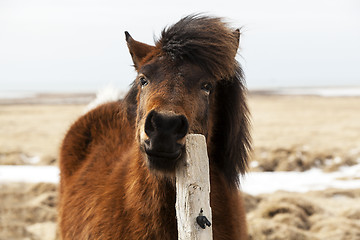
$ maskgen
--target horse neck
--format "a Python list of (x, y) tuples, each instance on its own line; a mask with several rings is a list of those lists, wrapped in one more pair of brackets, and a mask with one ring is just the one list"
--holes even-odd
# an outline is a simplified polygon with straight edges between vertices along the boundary
[(132, 207), (140, 209), (150, 215), (170, 214), (158, 211), (175, 211), (174, 205), (175, 205), (175, 187), (174, 181), (166, 177), (152, 173), (146, 165), (146, 161), (143, 154), (140, 152), (140, 148), (137, 147), (131, 151), (135, 151), (135, 154), (129, 154), (136, 157), (128, 160), (130, 161), (128, 168), (126, 183), (125, 188), (126, 193), (125, 195), (131, 202)]

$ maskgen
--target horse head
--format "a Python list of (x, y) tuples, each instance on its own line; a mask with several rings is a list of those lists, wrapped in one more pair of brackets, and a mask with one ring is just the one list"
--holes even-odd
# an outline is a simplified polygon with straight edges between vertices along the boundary
[[(241, 77), (241, 70), (235, 58), (239, 42), (240, 30), (231, 30), (220, 19), (195, 16), (189, 16), (162, 32), (162, 36), (153, 46), (134, 40), (129, 33), (125, 32), (127, 44), (136, 70), (138, 74), (133, 86), (137, 93), (136, 99), (137, 105), (136, 135), (139, 146), (149, 168), (155, 172), (173, 174), (177, 163), (185, 154), (185, 138), (188, 133), (204, 134), (207, 139), (208, 146), (226, 137), (225, 145), (232, 136), (241, 131), (233, 126), (241, 124), (244, 119), (239, 119), (238, 115), (244, 116), (247, 112), (246, 107), (241, 108), (243, 91), (239, 78)], [(223, 133), (224, 124), (234, 124), (230, 128), (236, 131), (230, 134), (228, 129)], [(228, 102), (221, 101), (217, 98), (224, 98), (223, 94), (228, 94)], [(216, 149), (208, 149), (216, 156)], [(232, 106), (240, 108), (234, 111)], [(224, 153), (230, 150), (225, 148)], [(235, 146), (243, 150), (240, 146)]]

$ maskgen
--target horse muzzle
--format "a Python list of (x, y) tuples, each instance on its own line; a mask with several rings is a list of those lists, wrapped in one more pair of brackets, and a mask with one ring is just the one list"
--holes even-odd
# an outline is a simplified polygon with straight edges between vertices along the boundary
[(144, 142), (144, 146), (145, 152), (149, 161), (150, 167), (156, 169), (156, 170), (171, 171), (175, 170), (176, 164), (185, 151), (185, 147), (184, 138), (188, 132), (189, 126), (187, 119), (184, 115), (177, 115), (173, 113), (160, 113), (153, 110), (147, 115), (145, 122), (144, 130), (148, 138)]

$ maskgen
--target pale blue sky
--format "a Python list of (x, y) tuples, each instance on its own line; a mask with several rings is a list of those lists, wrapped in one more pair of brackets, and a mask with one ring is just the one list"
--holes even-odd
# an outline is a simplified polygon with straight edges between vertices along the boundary
[(107, 0), (103, 1), (83, 0), (0, 0), (0, 91), (17, 90), (42, 91), (94, 91), (110, 83), (125, 90), (135, 77), (124, 38), (124, 31), (128, 30), (135, 39), (152, 44), (154, 35), (158, 37), (162, 28), (175, 22), (185, 15), (198, 12), (205, 12), (213, 15), (226, 17), (234, 27), (243, 27), (239, 60), (242, 64), (246, 74), (247, 84), (250, 89), (266, 87), (291, 86), (360, 86), (360, 0), (304, 0), (300, 1), (288, 0), (259, 1), (255, 0), (237, 1), (222, 0), (218, 1), (208, 0), (204, 1), (186, 0), (178, 1), (174, 4), (170, 1), (123, 1)]

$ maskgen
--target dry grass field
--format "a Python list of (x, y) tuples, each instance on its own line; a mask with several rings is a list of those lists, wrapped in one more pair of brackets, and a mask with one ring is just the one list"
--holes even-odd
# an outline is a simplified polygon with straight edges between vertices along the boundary
[(257, 161), (260, 165), (254, 170), (261, 171), (286, 171), (297, 170), (302, 171), (310, 169), (312, 167), (318, 167), (328, 171), (332, 171), (337, 170), (339, 166), (356, 164), (360, 156), (360, 98), (354, 97), (334, 98), (330, 98), (307, 96), (250, 96), (249, 100), (253, 123), (254, 155), (253, 159)]
[[(304, 96), (272, 96), (250, 95), (249, 102), (252, 118), (254, 152), (252, 158), (252, 171), (304, 171), (314, 167), (320, 168), (326, 171), (336, 171), (339, 167), (357, 164), (360, 158), (360, 98), (328, 98)], [(329, 189), (322, 191), (298, 193), (279, 192), (254, 196), (245, 193), (250, 239), (337, 239), (360, 239), (360, 186), (354, 190)], [(0, 165), (21, 165), (25, 164), (48, 165), (56, 165), (59, 145), (68, 127), (77, 117), (83, 113), (84, 105), (14, 105), (0, 105)], [(43, 183), (34, 184), (26, 183), (0, 183), (0, 240), (17, 239), (51, 239), (55, 237), (56, 222), (57, 184)]]

